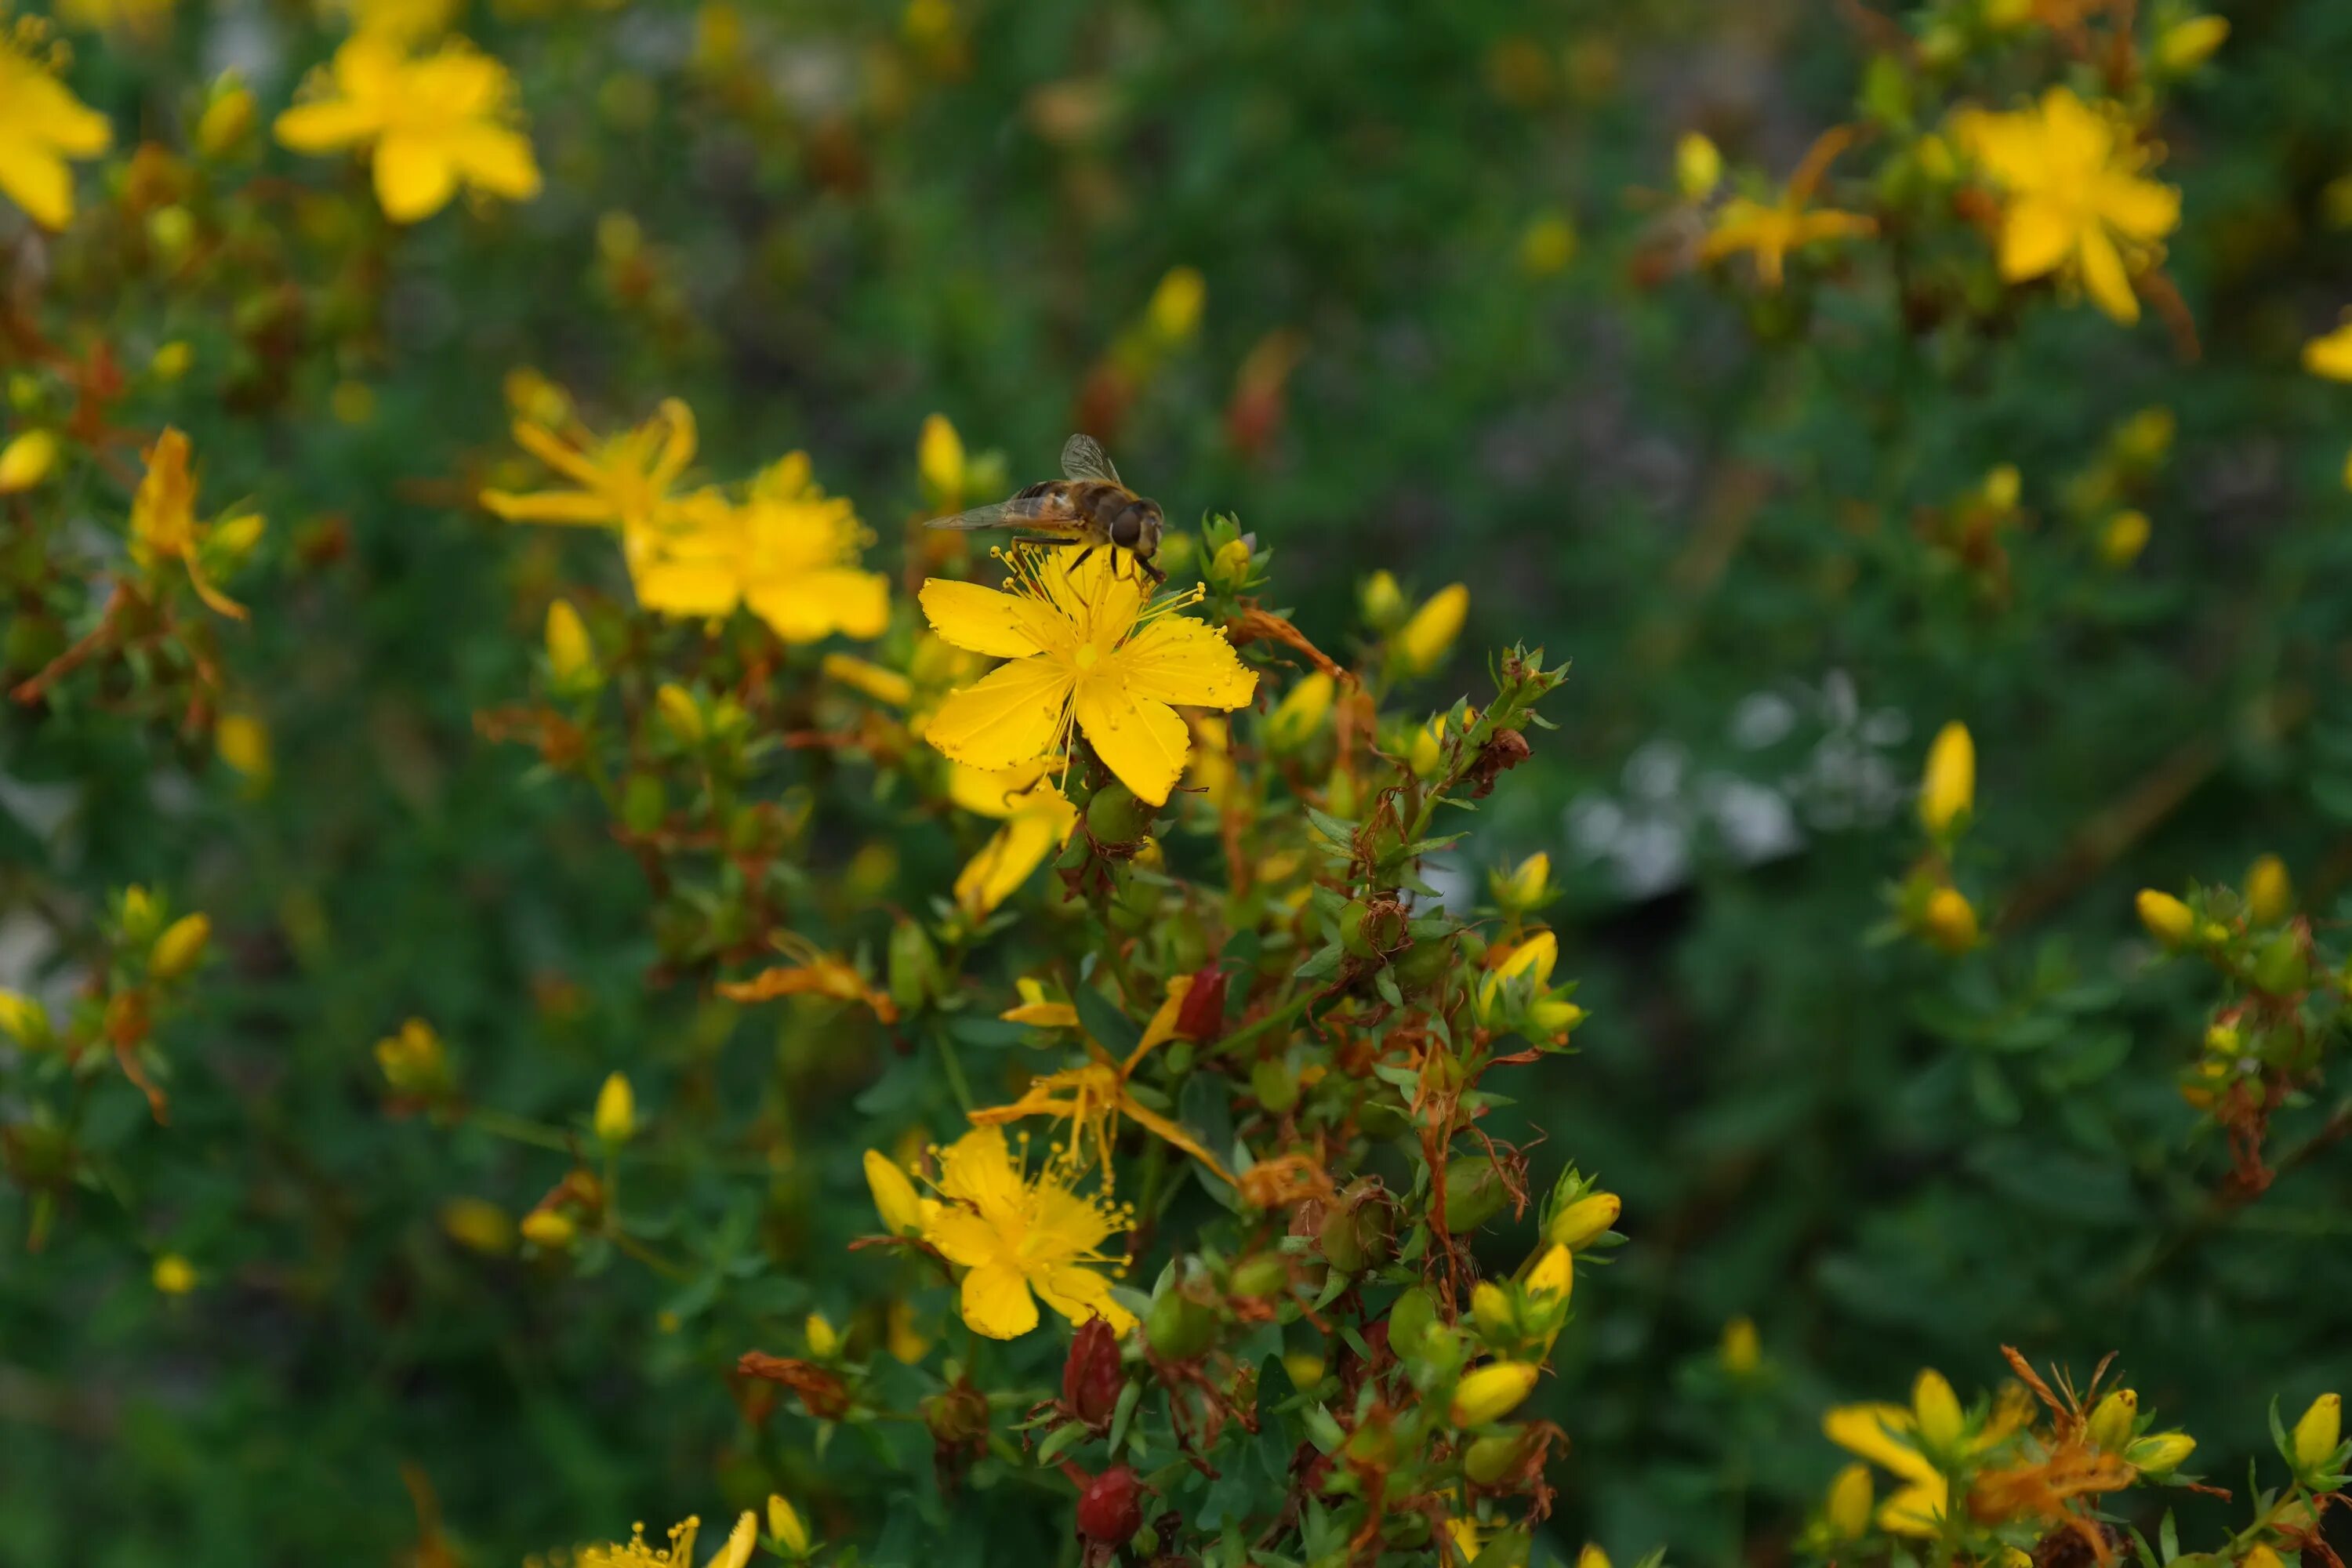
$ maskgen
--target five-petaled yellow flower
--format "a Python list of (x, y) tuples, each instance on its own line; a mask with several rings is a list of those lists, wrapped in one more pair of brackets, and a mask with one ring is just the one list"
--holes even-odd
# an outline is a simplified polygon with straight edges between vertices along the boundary
[(2101, 113), (2063, 87), (2053, 87), (2035, 107), (2013, 112), (1963, 111), (1953, 124), (1961, 144), (2008, 198), (2002, 214), (1997, 262), (2003, 279), (2013, 284), (2063, 270), (2077, 278), (2098, 308), (2120, 322), (2135, 321), (2139, 310), (2131, 278), (2154, 267), (2161, 256), (2160, 242), (2179, 222), (2179, 192), (2140, 175), (2154, 155), (2114, 112)]
[(529, 140), (516, 125), (513, 81), (502, 63), (460, 41), (445, 43), (429, 55), (411, 56), (394, 37), (365, 31), (345, 41), (318, 80), (318, 96), (280, 114), (274, 128), (279, 142), (296, 153), (317, 154), (371, 145), (375, 191), (384, 214), (397, 223), (417, 222), (442, 209), (462, 184), (519, 201), (537, 195), (541, 181)]
[(1009, 660), (976, 683), (949, 696), (930, 721), (925, 736), (950, 758), (989, 772), (1007, 769), (1045, 757), (1066, 755), (1075, 722), (1106, 766), (1140, 799), (1160, 805), (1181, 776), (1191, 742), (1177, 705), (1229, 710), (1249, 702), (1258, 683), (1219, 629), (1175, 612), (1199, 600), (1198, 589), (1148, 604), (1139, 577), (1115, 570), (1113, 551), (1097, 550), (1080, 562), (1075, 550), (1017, 545), (1003, 553), (1011, 570), (1010, 592), (945, 579), (928, 580), (919, 597), (933, 627), (950, 645)]
[(1823, 1431), (1833, 1442), (1890, 1471), (1906, 1483), (1880, 1505), (1877, 1517), (1882, 1529), (1916, 1537), (1936, 1535), (1950, 1506), (1949, 1480), (1934, 1458), (1939, 1453), (1949, 1458), (1986, 1452), (2026, 1425), (2032, 1405), (2021, 1386), (2007, 1387), (1980, 1428), (1969, 1435), (1949, 1383), (1931, 1368), (1918, 1374), (1910, 1407), (1886, 1403), (1871, 1403), (1834, 1407), (1824, 1415)]
[[(1177, 1021), (1193, 980), (1185, 974), (1171, 980), (1165, 999), (1126, 1060), (1118, 1060), (1090, 1037), (1084, 1041), (1091, 1060), (1081, 1066), (1037, 1076), (1019, 1100), (1003, 1106), (974, 1110), (970, 1115), (974, 1125), (992, 1126), (1039, 1114), (1073, 1122), (1072, 1134), (1063, 1160), (1076, 1172), (1089, 1164), (1088, 1146), (1103, 1168), (1106, 1191), (1111, 1184), (1111, 1155), (1122, 1117), (1132, 1120), (1159, 1138), (1196, 1159), (1230, 1185), (1235, 1182), (1231, 1173), (1180, 1123), (1139, 1101), (1129, 1085), (1134, 1072), (1155, 1047), (1178, 1036)], [(1024, 1005), (1003, 1015), (1007, 1018), (1048, 1026), (1076, 1026), (1076, 1010), (1026, 1000), (1029, 986), (1024, 985)]]
[(1054, 760), (1037, 759), (1008, 771), (986, 772), (960, 763), (953, 766), (949, 782), (950, 796), (963, 809), (1003, 820), (1003, 826), (960, 871), (953, 888), (957, 905), (975, 920), (988, 915), (1023, 885), (1044, 859), (1067, 841), (1079, 813), (1046, 775)]
[(745, 604), (786, 643), (812, 643), (837, 631), (859, 639), (877, 637), (887, 622), (887, 579), (857, 567), (859, 550), (869, 538), (846, 498), (828, 497), (813, 480), (807, 455), (794, 451), (754, 479), (747, 500), (739, 504), (714, 489), (688, 497), (667, 521), (646, 531), (630, 562), (639, 601), (646, 607), (674, 617), (719, 617)]
[(972, 1330), (992, 1338), (1012, 1339), (1027, 1332), (1039, 1322), (1035, 1297), (1075, 1323), (1100, 1316), (1123, 1335), (1137, 1320), (1113, 1298), (1108, 1279), (1095, 1267), (1119, 1261), (1100, 1250), (1101, 1243), (1128, 1226), (1126, 1212), (1072, 1192), (1068, 1168), (1050, 1163), (1030, 1175), (996, 1127), (976, 1127), (943, 1152), (939, 1204), (922, 1214), (924, 1237), (952, 1263), (964, 1268), (959, 1310)]
[(256, 514), (239, 514), (207, 525), (197, 522), (194, 509), (198, 487), (190, 467), (190, 445), (185, 434), (166, 426), (147, 455), (147, 468), (132, 500), (130, 550), (134, 563), (150, 569), (166, 560), (182, 562), (199, 597), (215, 611), (240, 621), (247, 617), (246, 609), (222, 594), (210, 580), (205, 557), (208, 544), (215, 558), (233, 563), (259, 539), (265, 521)]
[(698, 427), (690, 409), (681, 400), (665, 399), (652, 419), (634, 428), (601, 438), (573, 420), (519, 413), (510, 429), (516, 442), (578, 489), (519, 492), (486, 489), (479, 499), (489, 510), (505, 521), (609, 528), (620, 532), (632, 566), (646, 553), (654, 530), (670, 525), (683, 501), (672, 489), (696, 454)]
[(86, 106), (5, 34), (0, 31), (0, 190), (45, 228), (62, 229), (73, 214), (72, 176), (66, 160), (93, 158), (108, 150), (112, 137), (107, 118)]
[(1842, 128), (1822, 134), (1809, 151), (1777, 203), (1766, 204), (1742, 195), (1725, 202), (1701, 247), (1702, 259), (1711, 262), (1740, 251), (1753, 252), (1759, 280), (1769, 289), (1777, 290), (1783, 283), (1786, 257), (1821, 240), (1866, 237), (1876, 232), (1875, 220), (1867, 216), (1808, 205), (1831, 161), (1852, 141), (1852, 132)]

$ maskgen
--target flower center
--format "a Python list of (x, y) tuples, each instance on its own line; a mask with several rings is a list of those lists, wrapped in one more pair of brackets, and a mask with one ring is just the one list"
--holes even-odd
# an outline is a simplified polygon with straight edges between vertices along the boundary
[(1077, 668), (1082, 671), (1088, 671), (1094, 668), (1100, 659), (1100, 650), (1093, 642), (1086, 642), (1078, 646), (1074, 657)]

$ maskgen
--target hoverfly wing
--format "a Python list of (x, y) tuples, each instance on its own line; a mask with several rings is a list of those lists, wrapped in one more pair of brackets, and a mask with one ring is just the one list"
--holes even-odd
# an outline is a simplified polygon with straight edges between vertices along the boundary
[(1092, 437), (1075, 433), (1066, 443), (1060, 458), (1065, 478), (1074, 480), (1094, 480), (1106, 482), (1125, 488), (1108, 455)]
[(1066, 521), (1066, 515), (1051, 497), (1021, 497), (971, 509), (950, 516), (928, 520), (925, 526), (931, 529), (966, 531), (1013, 528), (1045, 527)]

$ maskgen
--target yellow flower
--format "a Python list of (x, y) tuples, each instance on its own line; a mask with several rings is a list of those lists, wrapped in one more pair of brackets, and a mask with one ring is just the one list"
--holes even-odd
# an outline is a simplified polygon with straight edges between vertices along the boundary
[(404, 224), (426, 218), (446, 205), (461, 184), (519, 201), (536, 195), (541, 182), (529, 140), (514, 124), (513, 82), (503, 64), (462, 42), (446, 43), (430, 55), (410, 56), (400, 43), (381, 32), (363, 32), (344, 42), (326, 70), (315, 79), (316, 97), (280, 114), (274, 128), (278, 142), (297, 153), (318, 154), (372, 145), (373, 184), (386, 216)]
[(791, 994), (812, 994), (863, 1004), (885, 1025), (898, 1020), (898, 1006), (888, 995), (871, 987), (853, 966), (839, 959), (813, 950), (795, 951), (793, 963), (771, 967), (743, 981), (718, 983), (716, 993), (728, 1000), (748, 1003), (762, 1002)]
[(152, 1268), (152, 1283), (160, 1293), (175, 1296), (187, 1294), (194, 1289), (197, 1279), (194, 1268), (185, 1258), (176, 1253), (165, 1253), (156, 1258)]
[(1868, 1404), (1836, 1407), (1824, 1416), (1824, 1431), (1832, 1442), (1896, 1475), (1906, 1484), (1881, 1505), (1877, 1516), (1881, 1527), (1893, 1532), (1918, 1536), (1934, 1536), (1948, 1505), (1948, 1482), (1916, 1445), (1916, 1425), (1911, 1410), (1890, 1404)]
[(1066, 842), (1079, 818), (1077, 810), (1045, 775), (1052, 763), (1045, 758), (1008, 770), (988, 773), (959, 763), (952, 766), (949, 783), (950, 796), (960, 805), (977, 814), (1003, 819), (1003, 825), (959, 873), (953, 889), (957, 905), (976, 921), (988, 915), (1021, 887), (1042, 862)]
[(1433, 671), (1451, 649), (1463, 626), (1470, 599), (1465, 584), (1457, 583), (1440, 590), (1421, 606), (1397, 633), (1393, 643), (1397, 658), (1407, 673), (1419, 676)]
[(246, 609), (218, 592), (209, 580), (202, 559), (205, 544), (216, 541), (219, 552), (239, 556), (258, 537), (264, 523), (257, 516), (243, 515), (200, 526), (194, 516), (197, 485), (190, 470), (190, 445), (184, 434), (167, 426), (147, 455), (147, 468), (133, 499), (131, 521), (131, 554), (141, 566), (151, 567), (166, 559), (182, 562), (199, 597), (216, 612), (239, 620), (247, 618)]
[(1020, 545), (1005, 552), (1013, 592), (934, 577), (925, 583), (920, 602), (939, 636), (956, 647), (1008, 659), (981, 680), (949, 696), (930, 721), (925, 737), (950, 758), (992, 772), (1067, 752), (1074, 722), (1103, 762), (1140, 800), (1161, 805), (1181, 773), (1191, 742), (1174, 705), (1230, 709), (1248, 703), (1258, 683), (1218, 629), (1176, 612), (1199, 600), (1200, 589), (1147, 604), (1139, 579), (1115, 572), (1113, 552), (1096, 550), (1079, 563), (1070, 550)]
[(1918, 805), (1921, 820), (1930, 834), (1942, 835), (1960, 814), (1972, 807), (1975, 775), (1975, 753), (1970, 734), (1964, 724), (1955, 721), (1947, 723), (1934, 739), (1929, 750)]
[(1570, 1028), (1586, 1016), (1583, 1007), (1549, 994), (1549, 978), (1558, 958), (1557, 937), (1551, 931), (1540, 929), (1502, 952), (1481, 982), (1474, 1000), (1474, 1011), (1483, 1023), (1501, 1019), (1505, 987), (1517, 979), (1530, 984), (1533, 998), (1527, 1009), (1524, 1022), (1534, 1034), (1549, 1037)]
[(0, 191), (45, 228), (61, 229), (73, 214), (72, 177), (66, 160), (92, 158), (107, 151), (111, 142), (110, 125), (104, 116), (88, 107), (0, 30)]
[[(667, 1545), (658, 1548), (649, 1546), (644, 1539), (642, 1524), (634, 1526), (630, 1542), (587, 1545), (572, 1560), (577, 1568), (693, 1568), (700, 1519), (692, 1516), (669, 1530)], [(710, 1568), (725, 1563), (736, 1550), (734, 1535), (743, 1536), (745, 1544), (731, 1567), (740, 1568), (751, 1552), (753, 1516), (746, 1512)]]
[(964, 446), (954, 426), (945, 416), (935, 413), (927, 417), (919, 436), (918, 458), (919, 472), (929, 493), (942, 508), (951, 506), (964, 495), (967, 477), (967, 458)]
[(670, 489), (695, 456), (697, 426), (690, 409), (678, 399), (667, 399), (646, 425), (602, 438), (565, 417), (547, 418), (552, 408), (518, 414), (511, 429), (515, 441), (578, 489), (520, 493), (487, 489), (479, 498), (489, 510), (505, 521), (605, 527), (621, 531), (626, 543), (639, 543), (647, 531), (667, 522), (678, 504)]
[(1832, 239), (1866, 237), (1877, 232), (1874, 219), (1867, 216), (1808, 205), (1830, 164), (1852, 140), (1852, 132), (1838, 127), (1819, 137), (1791, 176), (1781, 199), (1769, 205), (1739, 195), (1726, 201), (1701, 247), (1701, 259), (1712, 262), (1741, 251), (1753, 252), (1758, 279), (1767, 289), (1777, 290), (1783, 283), (1787, 256), (1811, 244)]
[(964, 1268), (959, 1308), (968, 1326), (994, 1339), (1014, 1339), (1037, 1326), (1036, 1297), (1075, 1323), (1101, 1316), (1121, 1335), (1132, 1329), (1136, 1319), (1112, 1297), (1108, 1282), (1094, 1266), (1115, 1262), (1100, 1244), (1127, 1226), (1125, 1212), (1071, 1192), (1066, 1167), (1049, 1163), (1032, 1176), (1012, 1152), (999, 1128), (977, 1126), (943, 1152), (939, 1205), (925, 1215), (924, 1237), (951, 1262)]
[(687, 499), (666, 525), (648, 531), (630, 562), (638, 596), (646, 608), (680, 618), (723, 617), (744, 604), (787, 643), (812, 643), (837, 631), (860, 639), (879, 636), (887, 621), (887, 579), (856, 567), (859, 552), (869, 538), (845, 498), (828, 498), (813, 480), (807, 455), (796, 451), (761, 472), (741, 505), (709, 489)]
[(2348, 316), (2336, 329), (2308, 342), (2301, 352), (2304, 369), (2313, 374), (2339, 381), (2352, 381), (2352, 316)]
[(1874, 1488), (1868, 1465), (1854, 1462), (1841, 1469), (1828, 1491), (1824, 1513), (1831, 1529), (1839, 1538), (1850, 1540), (1861, 1536), (1868, 1527), (1874, 1499)]
[(231, 711), (222, 714), (215, 727), (215, 748), (223, 762), (256, 787), (267, 785), (273, 773), (271, 735), (265, 721), (258, 715), (244, 711)]
[[(1130, 1119), (1164, 1142), (1201, 1161), (1229, 1185), (1235, 1180), (1220, 1161), (1179, 1123), (1139, 1101), (1129, 1086), (1133, 1074), (1154, 1048), (1177, 1036), (1177, 1019), (1193, 980), (1187, 974), (1170, 981), (1165, 1000), (1149, 1022), (1139, 1043), (1122, 1063), (1089, 1037), (1084, 1043), (1092, 1059), (1083, 1066), (1037, 1076), (1020, 1099), (1009, 1104), (973, 1111), (970, 1118), (976, 1126), (992, 1126), (1038, 1114), (1073, 1122), (1073, 1132), (1063, 1159), (1076, 1173), (1087, 1166), (1089, 1145), (1104, 1171), (1106, 1191), (1111, 1184), (1111, 1157), (1121, 1117)], [(1019, 1021), (1070, 1026), (1078, 1023), (1074, 1006), (1029, 1004), (1004, 1016), (1023, 1015)], [(1024, 981), (1024, 998), (1035, 983)]]
[(2160, 260), (2160, 241), (2179, 221), (2179, 192), (2139, 175), (2153, 156), (2117, 117), (2095, 110), (2064, 87), (2053, 87), (2035, 108), (2006, 113), (1963, 110), (1953, 125), (1963, 146), (2009, 198), (2002, 215), (1997, 265), (2004, 281), (2016, 283), (2063, 270), (2078, 279), (2095, 304), (2117, 321), (2134, 322), (2139, 312), (2130, 277)]

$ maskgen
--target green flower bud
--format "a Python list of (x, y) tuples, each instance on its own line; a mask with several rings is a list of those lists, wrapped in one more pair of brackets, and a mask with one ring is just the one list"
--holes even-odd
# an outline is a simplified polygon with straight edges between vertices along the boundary
[(1501, 1210), (1509, 1195), (1502, 1173), (1491, 1156), (1476, 1155), (1455, 1158), (1447, 1166), (1444, 1214), (1447, 1232), (1458, 1237), (1475, 1230)]

